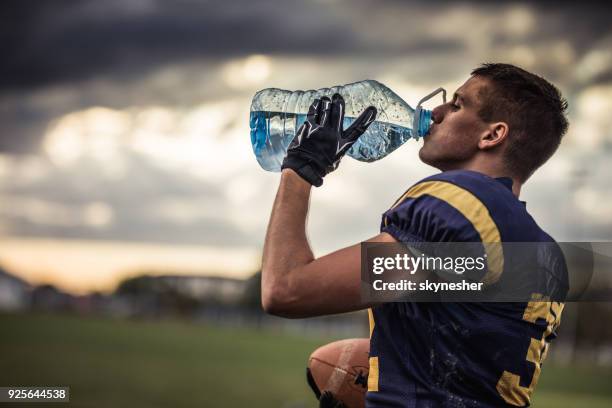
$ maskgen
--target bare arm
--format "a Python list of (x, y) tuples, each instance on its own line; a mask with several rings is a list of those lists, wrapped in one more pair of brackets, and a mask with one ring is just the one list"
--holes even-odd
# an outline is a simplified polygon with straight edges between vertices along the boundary
[(307, 240), (306, 231), (306, 221), (311, 190), (312, 186), (301, 178), (292, 169), (284, 169), (282, 173), (279, 188), (274, 202), (265, 240), (263, 258), (263, 268), (267, 273), (262, 275), (262, 287), (275, 287), (275, 281), (282, 281), (282, 271), (286, 271), (313, 261), (314, 256)]
[[(311, 185), (291, 170), (287, 169), (282, 172), (279, 189), (274, 203), (264, 246), (262, 273), (262, 301), (264, 309), (270, 313), (286, 317), (304, 317), (345, 312), (367, 308), (371, 305), (361, 301), (361, 249), (359, 244), (342, 249), (320, 258), (315, 259), (306, 237), (306, 222)], [(390, 234), (382, 233), (367, 241), (382, 242), (397, 242)]]

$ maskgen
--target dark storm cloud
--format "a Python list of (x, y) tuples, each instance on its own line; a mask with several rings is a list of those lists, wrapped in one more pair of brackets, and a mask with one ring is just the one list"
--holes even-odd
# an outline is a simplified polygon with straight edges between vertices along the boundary
[[(313, 54), (319, 55), (368, 53), (372, 55), (422, 50), (439, 51), (461, 48), (462, 33), (458, 31), (456, 39), (439, 39), (411, 29), (415, 19), (434, 15), (454, 5), (449, 2), (347, 1), (303, 1), (299, 0), (271, 1), (234, 0), (230, 1), (161, 1), (155, 0), (103, 1), (89, 1), (58, 0), (41, 2), (7, 1), (1, 3), (0, 41), (3, 48), (3, 57), (0, 66), (0, 90), (18, 89), (62, 81), (73, 81), (99, 75), (117, 76), (141, 74), (160, 64), (203, 57), (224, 58), (252, 53)], [(609, 29), (609, 14), (602, 4), (545, 2), (531, 6), (538, 10), (538, 35), (554, 37), (562, 34), (571, 38), (574, 44), (582, 49)], [(405, 24), (385, 28), (378, 19), (375, 24), (368, 24), (370, 17), (382, 13), (389, 16), (400, 14)], [(500, 3), (474, 2), (474, 10), (494, 10)], [(401, 36), (399, 41), (386, 41), (394, 32)]]
[[(0, 39), (3, 45), (3, 61), (0, 65), (0, 89), (9, 90), (46, 84), (58, 81), (73, 81), (97, 75), (117, 76), (143, 73), (159, 64), (201, 57), (213, 57), (224, 58), (252, 53), (313, 54), (317, 55), (365, 52), (376, 53), (384, 49), (384, 44), (370, 46), (360, 39), (361, 27), (355, 27), (350, 20), (339, 18), (335, 13), (342, 13), (341, 9), (330, 9), (323, 2), (289, 1), (253, 1), (247, 0), (216, 2), (167, 2), (142, 0), (132, 1), (74, 1), (64, 0), (52, 2), (3, 2), (0, 29)], [(426, 44), (416, 43), (412, 48), (442, 49), (458, 45), (452, 41), (430, 41)]]

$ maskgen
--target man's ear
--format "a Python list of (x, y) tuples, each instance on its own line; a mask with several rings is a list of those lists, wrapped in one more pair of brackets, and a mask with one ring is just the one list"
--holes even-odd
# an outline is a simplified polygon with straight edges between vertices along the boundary
[(506, 122), (496, 122), (495, 123), (491, 123), (483, 133), (479, 142), (478, 147), (482, 150), (488, 150), (501, 145), (508, 136), (509, 128)]

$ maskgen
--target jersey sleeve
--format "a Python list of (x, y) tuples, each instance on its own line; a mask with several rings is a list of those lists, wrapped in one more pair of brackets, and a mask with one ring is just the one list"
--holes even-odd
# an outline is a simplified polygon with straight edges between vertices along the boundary
[(455, 184), (444, 181), (423, 181), (413, 186), (388, 210), (383, 214), (380, 232), (387, 232), (400, 242), (411, 244), (425, 252), (438, 248), (453, 248), (448, 245), (439, 245), (435, 243), (477, 243), (469, 245), (459, 244), (455, 247), (467, 249), (466, 256), (481, 256), (486, 254), (487, 261), (485, 271), (469, 276), (470, 280), (481, 281), (488, 285), (498, 280), (503, 270), (503, 255), (494, 253), (501, 250), (500, 234), (485, 205), (469, 191)]

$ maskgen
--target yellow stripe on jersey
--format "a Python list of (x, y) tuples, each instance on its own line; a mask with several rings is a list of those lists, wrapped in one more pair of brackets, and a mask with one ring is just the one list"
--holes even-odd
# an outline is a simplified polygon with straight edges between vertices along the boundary
[[(368, 385), (368, 392), (378, 392), (379, 388), (379, 362), (378, 357), (372, 356), (370, 352), (369, 364)], [(369, 326), (370, 342), (375, 326), (375, 322), (373, 312), (371, 308), (368, 309)]]
[[(426, 195), (435, 197), (445, 202), (450, 205), (462, 214), (473, 226), (478, 233), (486, 251), (488, 271), (482, 281), (486, 285), (494, 283), (500, 278), (504, 267), (503, 251), (500, 244), (501, 240), (499, 231), (486, 206), (473, 194), (467, 190), (449, 182), (441, 181), (426, 181), (418, 184), (410, 188), (391, 208), (392, 209), (398, 206), (407, 198), (416, 198)], [(385, 225), (387, 225), (387, 218), (385, 217)]]
[(368, 392), (379, 392), (379, 361), (378, 357), (370, 357), (369, 360), (368, 388)]

